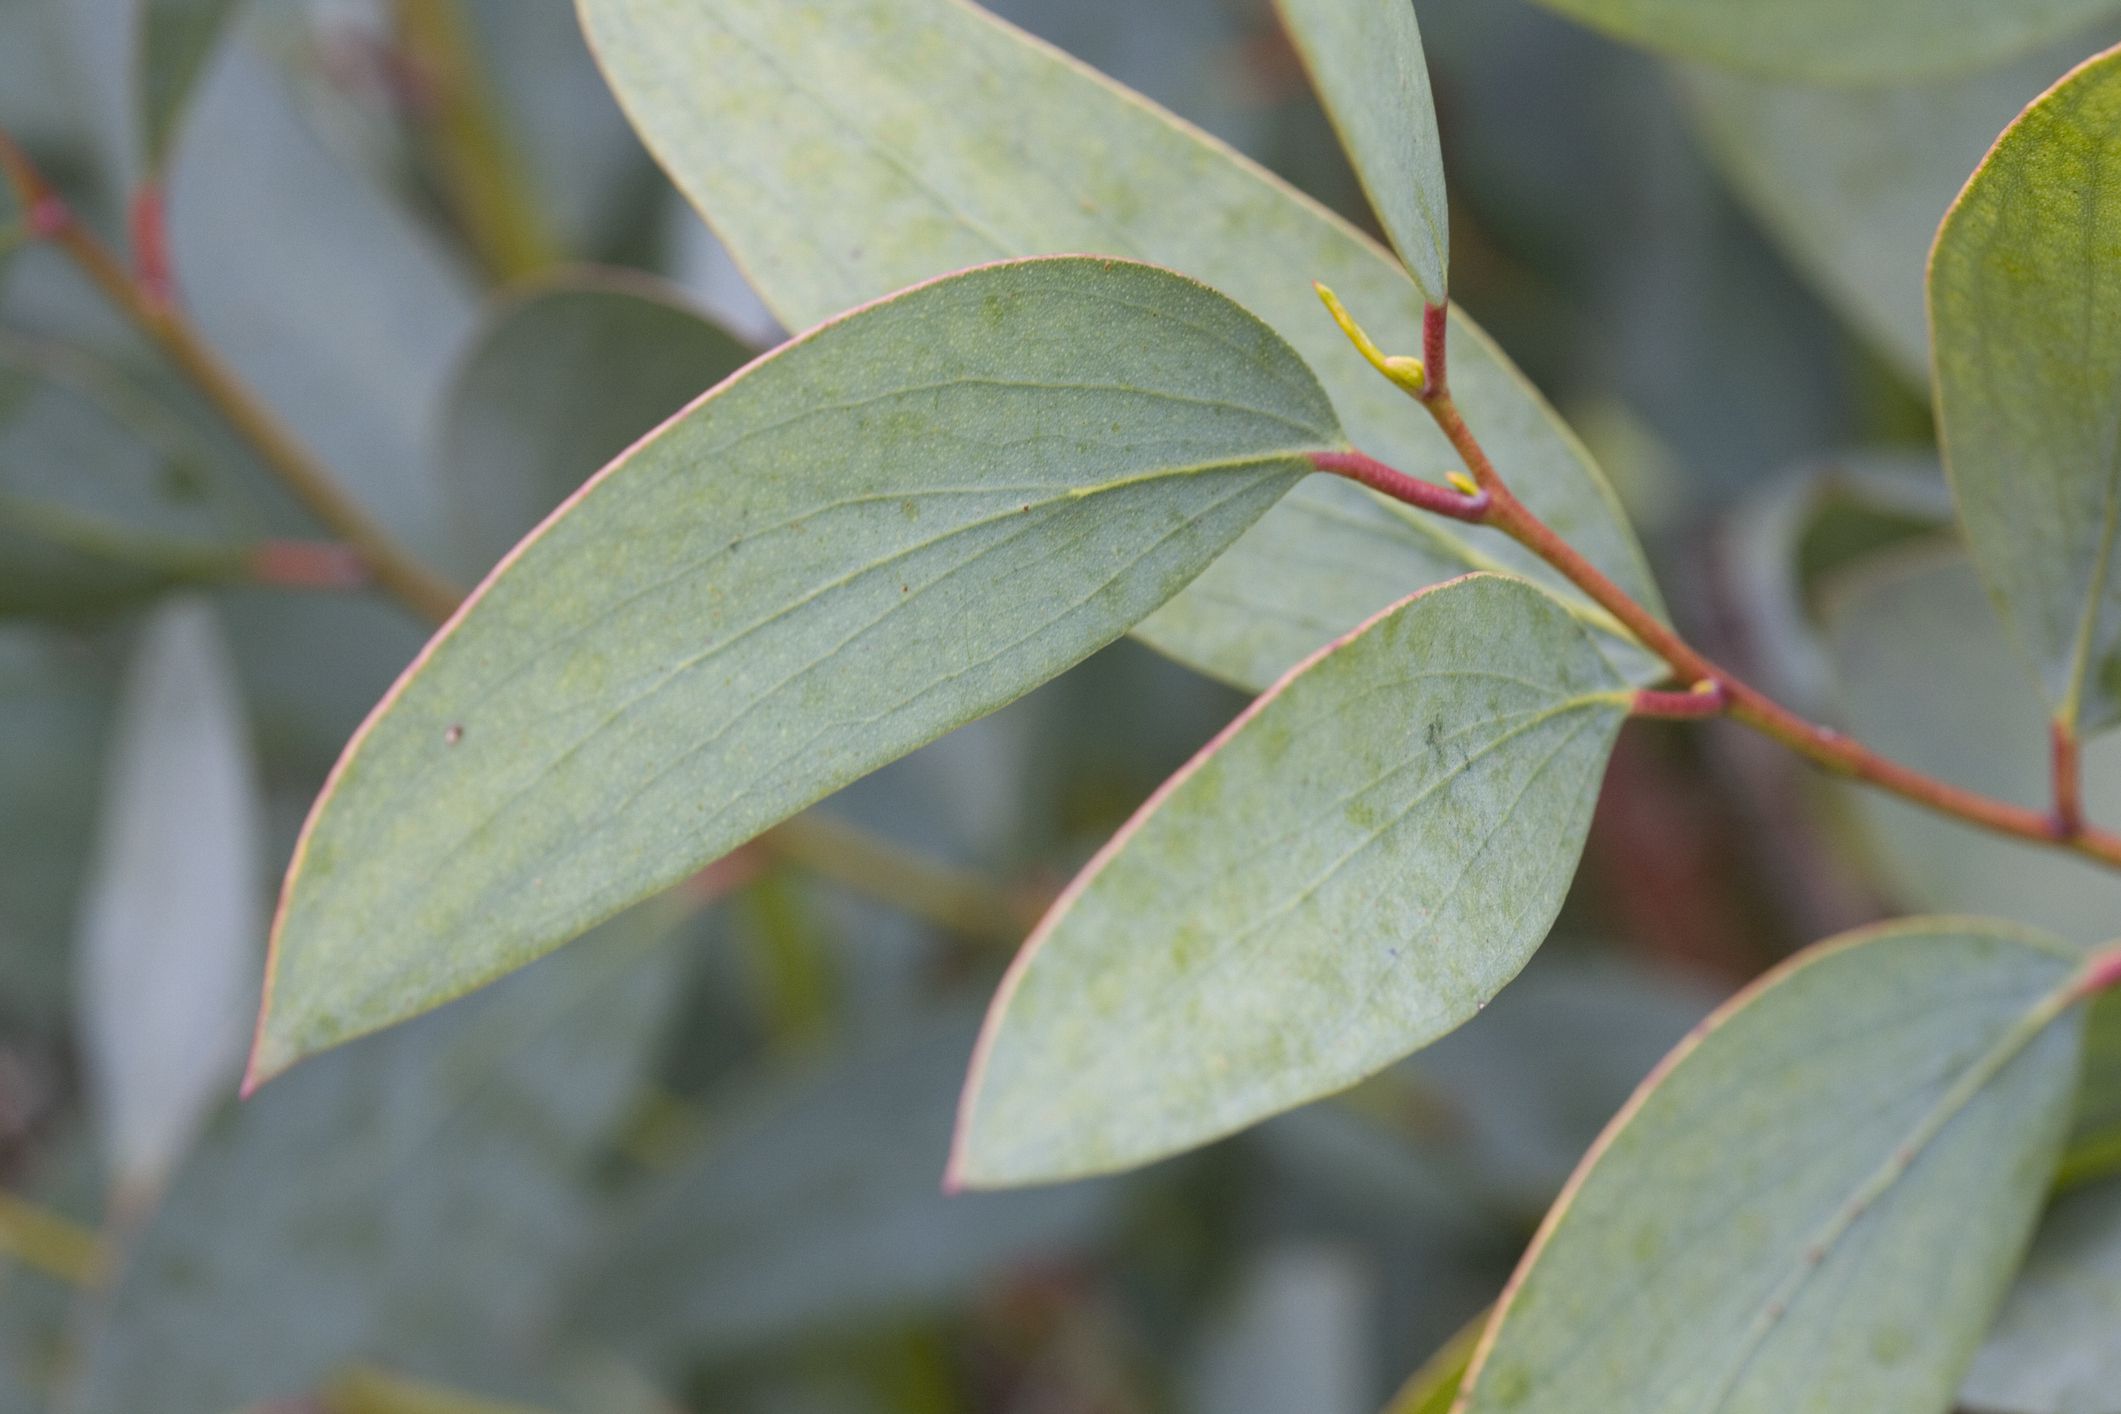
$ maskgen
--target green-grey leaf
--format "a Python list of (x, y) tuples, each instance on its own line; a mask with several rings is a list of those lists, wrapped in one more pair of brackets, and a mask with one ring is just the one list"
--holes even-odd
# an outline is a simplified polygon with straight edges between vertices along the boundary
[(476, 1384), (519, 1374), (566, 1276), (599, 1231), (594, 1169), (660, 1049), (687, 959), (667, 939), (674, 910), (657, 903), (613, 921), (592, 940), (456, 1008), (330, 1056), (221, 1115), (173, 1180), (163, 1205), (115, 1251), (113, 1282), (88, 1325), (75, 1389), (62, 1406), (76, 1414), (219, 1414), (301, 1394), (354, 1360), (376, 1360)]
[(1388, 236), (1427, 304), (1443, 305), (1448, 289), (1448, 230), (1446, 192), (1433, 100), (1413, 0), (1275, 0), (1278, 8)]
[[(622, 104), (660, 162), (716, 227), (768, 304), (793, 327), (950, 268), (1007, 256), (1087, 250), (1147, 260), (1190, 274), (1237, 299), (1285, 337), (1320, 375), (1354, 444), (1411, 472), (1434, 476), (1457, 464), (1454, 453), (1421, 413), (1367, 365), (1319, 308), (1310, 282), (1328, 282), (1370, 328), (1411, 348), (1420, 339), (1423, 299), (1398, 262), (1357, 231), (1213, 139), (962, 0), (580, 0), (588, 34)], [(1367, 491), (1321, 477), (1298, 489), (1223, 558), (1214, 585), (1182, 594), (1139, 635), (1174, 658), (1252, 691), (1262, 690), (1302, 657), (1419, 587), (1471, 569), (1502, 568), (1540, 581), (1596, 618), (1596, 611), (1547, 567), (1502, 536), (1448, 522), (1416, 528), (1404, 507), (1381, 517)], [(1472, 322), (1453, 311), (1451, 377), (1455, 397), (1520, 496), (1636, 598), (1655, 607), (1658, 592), (1614, 497), (1579, 442)]]
[[(1852, 733), (1893, 758), (1977, 791), (2030, 806), (2044, 804), (2050, 781), (2043, 709), (2023, 674), (1970, 566), (1955, 550), (1898, 551), (1847, 575), (1830, 589), (1826, 607), (1826, 641), (1839, 681), (1840, 708)], [(2121, 911), (2121, 878), (2085, 860), (2020, 841), (2004, 839), (1872, 791), (1848, 787), (1848, 805), (1887, 889), (1902, 907), (2003, 916), (2088, 946), (2109, 936)], [(2087, 1069), (2064, 1165), (2065, 1176), (2121, 1169), (2121, 1004), (2110, 998), (2093, 1007), (2087, 1030)], [(2087, 809), (2095, 819), (2121, 816), (2121, 737), (2109, 735), (2086, 744), (2082, 781)]]
[(244, 494), (181, 419), (119, 367), (82, 349), (46, 339), (0, 334), (0, 614), (77, 615), (121, 606), (178, 584), (229, 579), (244, 573), (246, 545), (256, 536), (257, 517)]
[(1730, 69), (1826, 83), (1859, 84), (1940, 74), (2004, 60), (2067, 33), (2116, 8), (2115, 0), (1906, 0), (1768, 0), (1540, 0), (1546, 6), (1627, 41), (1686, 58), (1703, 59)]
[(1803, 274), (1912, 381), (1926, 386), (1930, 377), (1928, 321), (1923, 288), (1928, 252), (1944, 213), (1998, 133), (2019, 111), (2094, 46), (2079, 38), (1994, 67), (1941, 79), (1854, 88), (1799, 85), (1699, 66), (1681, 75), (1689, 109), (1713, 158)]
[(194, 86), (237, 10), (240, 0), (140, 0), (135, 40), (143, 143), (148, 169), (159, 169), (169, 152)]
[(2121, 1181), (2063, 1198), (2044, 1220), (2029, 1257), (1961, 1391), (1959, 1405), (1975, 1414), (2114, 1414), (2121, 1409)]
[(2115, 569), (2121, 520), (2121, 254), (2121, 49), (2083, 63), (2023, 113), (1977, 171), (1939, 230), (1928, 277), (1940, 436), (1956, 500), (1975, 563), (2036, 670), (2057, 720), (2072, 731), (2093, 732), (2121, 717), (2121, 575)]
[(1508, 578), (1476, 575), (1408, 599), (1295, 673), (1253, 705), (1149, 801), (1069, 889), (1025, 946), (994, 1004), (967, 1089), (951, 1177), (969, 1187), (1047, 1181), (1126, 1168), (1191, 1147), (1357, 1081), (1465, 1022), (1519, 970), (1544, 937), (1572, 877), (1605, 762), (1630, 694), (1585, 629), (1539, 588)]
[(791, 1074), (779, 1064), (716, 1097), (701, 1145), (629, 1199), (573, 1292), (574, 1315), (595, 1338), (666, 1369), (735, 1356), (819, 1330), (943, 1307), (1016, 1265), (1049, 1263), (1079, 1252), (1115, 1218), (1119, 1188), (1089, 1183), (1028, 1194), (947, 1196), (936, 1183), (936, 1156), (947, 1143), (956, 1086), (976, 1030), (977, 1014), (955, 1006), (886, 1037), (857, 1044)]
[(1914, 919), (1813, 949), (1747, 990), (1670, 1056), (1594, 1148), (1525, 1257), (1470, 1378), (1464, 1414), (1599, 1410), (1723, 1411), (1727, 1414), (1938, 1414), (1945, 1410), (2023, 1251), (2054, 1165), (2075, 1078), (2081, 1009), (2067, 1005), (2082, 955), (2062, 943), (1995, 923)]
[(453, 547), (469, 575), (483, 574), (583, 481), (652, 428), (748, 361), (751, 352), (655, 281), (625, 272), (577, 269), (517, 293), (490, 313), (456, 371), (443, 420), (439, 469)]
[(1330, 405), (1296, 355), (1256, 318), (1181, 275), (1124, 262), (1063, 257), (987, 267), (922, 286), (817, 329), (735, 377), (606, 469), (503, 563), (357, 734), (306, 828), (283, 905), (254, 1075), (434, 1005), (542, 954), (617, 909), (685, 875), (834, 789), (1032, 688), (1111, 641), (1191, 578), (1310, 468), (1303, 451), (1337, 443)]
[(202, 601), (168, 600), (147, 620), (121, 700), (103, 800), (99, 844), (82, 911), (78, 943), (80, 1033), (94, 1114), (102, 1133), (105, 1162), (122, 1202), (135, 1205), (156, 1190), (212, 1109), (233, 1092), (256, 992), (256, 970), (265, 931), (263, 808), (231, 663), (211, 611)]

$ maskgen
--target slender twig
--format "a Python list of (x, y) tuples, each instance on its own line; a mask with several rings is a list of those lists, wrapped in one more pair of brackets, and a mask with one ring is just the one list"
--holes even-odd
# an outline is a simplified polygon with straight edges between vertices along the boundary
[(2079, 739), (2072, 724), (2058, 719), (2051, 724), (2052, 795), (2054, 829), (2062, 838), (2070, 838), (2082, 833), (2086, 827), (2081, 788), (2081, 768)]
[(203, 339), (167, 295), (167, 275), (156, 252), (148, 255), (150, 283), (143, 283), (75, 214), (7, 133), (0, 132), (0, 171), (24, 207), (31, 232), (69, 256), (111, 304), (151, 340), (318, 519), (360, 556), (377, 584), (420, 616), (439, 623), (456, 607), (462, 592), (416, 560), (338, 484), (337, 480)]
[[(1425, 317), (1425, 385), (1413, 394), (1460, 456), (1486, 503), (1476, 514), (1461, 503), (1455, 517), (1499, 530), (1535, 554), (1611, 615), (1692, 690), (1684, 694), (1662, 693), (1638, 697), (1636, 706), (1652, 716), (1727, 716), (1770, 737), (1821, 768), (1871, 785), (1936, 812), (1993, 832), (2062, 848), (2121, 869), (2121, 836), (2085, 823), (2077, 791), (2074, 741), (2066, 755), (2058, 751), (2056, 807), (2052, 810), (2030, 808), (1983, 795), (1908, 767), (1825, 725), (1812, 722), (1712, 661), (1613, 581), (1533, 513), (1512, 492), (1456, 406), (1449, 389), (1444, 353), (1444, 311), (1431, 307)], [(1324, 453), (1311, 459), (1322, 470), (1347, 476), (1410, 505), (1430, 509), (1443, 488), (1377, 467), (1371, 459)], [(1715, 700), (1715, 708), (1692, 701), (1697, 695)]]

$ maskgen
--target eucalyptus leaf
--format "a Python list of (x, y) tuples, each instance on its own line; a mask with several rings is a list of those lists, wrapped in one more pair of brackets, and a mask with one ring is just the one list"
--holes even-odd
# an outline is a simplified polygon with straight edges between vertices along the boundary
[(1095, 1243), (1114, 1222), (1120, 1191), (1112, 1185), (1080, 1185), (1044, 1193), (949, 1198), (936, 1185), (937, 1157), (947, 1144), (957, 1083), (976, 1028), (976, 1016), (954, 1006), (879, 1037), (841, 1046), (798, 1067), (763, 1067), (710, 1100), (700, 1146), (632, 1193), (574, 1290), (572, 1316), (584, 1332), (673, 1371), (703, 1357), (727, 1359), (768, 1346), (935, 1310), (1012, 1271), (1067, 1259)]
[(1521, 968), (1544, 937), (1573, 875), (1605, 762), (1632, 695), (1586, 630), (1539, 588), (1503, 577), (1475, 576), (1418, 594), (1321, 654), (1251, 706), (1149, 801), (1067, 890), (1026, 944), (993, 1004), (968, 1083), (951, 1176), (976, 1187), (1057, 1180), (1130, 1167), (1194, 1146), (1358, 1081), (1470, 1019)]
[(2117, 1414), (2121, 1409), (2121, 1181), (2065, 1197), (2045, 1218), (2024, 1267), (1972, 1367), (1960, 1395), (1960, 1405), (1974, 1414)]
[(1296, 355), (1257, 319), (1191, 280), (1144, 265), (1063, 257), (987, 267), (917, 288), (815, 330), (731, 379), (606, 469), (510, 556), (421, 657), (352, 742), (305, 830), (287, 885), (252, 1076), (271, 1075), (302, 1055), (419, 1012), (542, 954), (623, 906), (674, 882), (843, 784), (1020, 695), (1110, 641), (1171, 595), (1310, 469), (1303, 452), (1339, 442), (1329, 404)]
[(594, 944), (550, 961), (469, 1003), (334, 1055), (222, 1115), (174, 1179), (163, 1205), (122, 1250), (113, 1285), (89, 1322), (80, 1376), (65, 1407), (80, 1414), (211, 1414), (304, 1394), (350, 1364), (367, 1361), (505, 1396), (566, 1275), (593, 1236), (600, 1213), (590, 1176), (658, 1049), (685, 957), (664, 945), (670, 913), (655, 905), (612, 922)]
[(2111, 0), (1905, 0), (1641, 0), (1540, 0), (1541, 4), (1627, 41), (1681, 57), (1704, 60), (1734, 70), (1835, 84), (1881, 82), (1946, 73), (2004, 60), (2065, 34), (2117, 8)]
[(1513, 1278), (1468, 1381), (1463, 1412), (1630, 1409), (1937, 1414), (1946, 1409), (2027, 1244), (2064, 1133), (2076, 1072), (2082, 1008), (2069, 1005), (2083, 955), (2061, 942), (1999, 924), (1933, 919), (1904, 921), (1812, 949), (1750, 988), (1668, 1057), (1585, 1160)]
[(100, 838), (82, 912), (77, 957), (81, 975), (79, 1007), (87, 1073), (109, 1172), (123, 1203), (137, 1204), (158, 1188), (212, 1110), (233, 1092), (256, 992), (256, 968), (265, 931), (263, 810), (232, 666), (212, 612), (202, 601), (179, 599), (161, 605), (145, 623), (120, 703), (103, 798)]
[[(1439, 476), (1457, 460), (1434, 426), (1355, 352), (1320, 308), (1310, 285), (1322, 279), (1386, 340), (1419, 343), (1424, 300), (1399, 263), (1343, 221), (1205, 134), (962, 0), (579, 0), (593, 49), (648, 147), (716, 228), (769, 306), (797, 326), (951, 268), (1002, 257), (1087, 250), (1162, 263), (1225, 291), (1278, 331), (1320, 375), (1354, 444), (1412, 473)], [(1403, 507), (1380, 517), (1368, 492), (1323, 478), (1300, 488), (1225, 556), (1213, 588), (1182, 595), (1138, 630), (1148, 643), (1193, 667), (1257, 692), (1306, 655), (1418, 587), (1472, 569), (1509, 569), (1547, 585), (1619, 634), (1553, 571), (1503, 536), (1450, 522), (1419, 526)], [(1453, 314), (1450, 378), (1455, 398), (1520, 497), (1603, 570), (1654, 609), (1658, 592), (1608, 485), (1554, 412), (1470, 321)], [(1630, 671), (1658, 672), (1638, 655)]]
[(1930, 378), (1929, 333), (1923, 288), (1928, 253), (1943, 215), (2003, 126), (2095, 45), (2081, 36), (1996, 66), (1941, 78), (1854, 88), (1798, 84), (1703, 66), (1690, 66), (1679, 74), (1690, 114), (1717, 164), (1804, 275), (1916, 385), (1926, 386)]
[(624, 271), (573, 270), (515, 293), (489, 312), (453, 378), (442, 424), (438, 462), (453, 545), (467, 573), (482, 574), (599, 468), (674, 412), (749, 361), (750, 351), (656, 282)]
[(2083, 63), (2020, 115), (1978, 169), (1939, 230), (1929, 275), (1940, 440), (1971, 553), (2002, 613), (2035, 667), (2054, 717), (2066, 731), (2090, 733), (2121, 718), (2121, 575), (2115, 565), (2121, 514), (2121, 357), (2121, 49)]
[(135, 56), (140, 88), (138, 101), (147, 166), (151, 172), (162, 165), (173, 143), (194, 86), (237, 13), (242, 0), (139, 0)]
[(1277, 9), (1297, 46), (1385, 230), (1427, 305), (1444, 305), (1448, 287), (1448, 209), (1434, 105), (1413, 0), (1276, 0)]

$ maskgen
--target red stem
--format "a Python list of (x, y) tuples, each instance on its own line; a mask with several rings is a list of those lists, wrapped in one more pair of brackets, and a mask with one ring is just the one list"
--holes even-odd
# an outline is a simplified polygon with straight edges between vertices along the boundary
[(2079, 740), (2070, 724), (2057, 720), (2051, 724), (2053, 828), (2059, 838), (2070, 839), (2082, 833), (2086, 826), (2081, 790), (2081, 770)]
[(1348, 478), (1405, 504), (1462, 521), (1479, 523), (1490, 508), (1492, 498), (1485, 490), (1471, 495), (1412, 477), (1357, 451), (1333, 452), (1314, 452), (1308, 457), (1318, 470)]
[[(1717, 684), (1718, 712), (1676, 700), (1694, 694), (1654, 693), (1636, 701), (1647, 715), (1728, 716), (1775, 740), (1824, 769), (1866, 783), (1930, 809), (1996, 833), (2061, 847), (2121, 869), (2121, 836), (2084, 824), (2076, 797), (2074, 765), (2066, 775), (2070, 784), (2054, 811), (2029, 808), (1979, 794), (1896, 762), (1827, 726), (1811, 722), (1707, 658), (1620, 587), (1530, 511), (1511, 492), (1456, 407), (1439, 374), (1443, 365), (1431, 362), (1431, 382), (1421, 401), (1465, 463), (1488, 503), (1473, 514), (1474, 497), (1459, 496), (1449, 514), (1500, 530), (1537, 555), (1603, 608), (1685, 682)], [(1337, 453), (1312, 458), (1320, 469), (1353, 476), (1382, 493), (1425, 508), (1441, 489), (1361, 459), (1360, 474)], [(1424, 333), (1432, 333), (1441, 323), (1433, 311)], [(1418, 487), (1420, 499), (1401, 493), (1406, 486)]]

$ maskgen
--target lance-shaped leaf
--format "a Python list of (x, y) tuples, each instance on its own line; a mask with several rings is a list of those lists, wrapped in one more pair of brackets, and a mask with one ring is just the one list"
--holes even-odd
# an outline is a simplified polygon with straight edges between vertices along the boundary
[(1296, 670), (1238, 718), (1145, 805), (1070, 887), (1022, 950), (992, 1007), (967, 1087), (950, 1178), (967, 1187), (1046, 1181), (1120, 1169), (1174, 1153), (1353, 1083), (1465, 1022), (1517, 972), (1545, 936), (1573, 874), (1607, 755), (1630, 696), (1585, 629), (1543, 591), (1515, 579), (1475, 575), (1406, 600)]
[(2111, 1414), (2121, 1407), (2121, 1182), (2112, 1182), (2062, 1198), (2044, 1221), (2023, 1270), (1967, 1376), (1958, 1404), (1974, 1414)]
[(2117, 8), (2111, 0), (1866, 0), (1540, 0), (1546, 6), (1627, 41), (1683, 57), (1704, 59), (1734, 70), (1839, 84), (1892, 81), (1961, 70), (2013, 57), (2045, 41), (2058, 38)]
[[(1289, 341), (1320, 376), (1354, 444), (1412, 472), (1434, 475), (1457, 464), (1454, 451), (1402, 393), (1377, 375), (1320, 310), (1310, 282), (1322, 279), (1386, 342), (1418, 343), (1424, 299), (1398, 262), (1359, 232), (1221, 143), (961, 0), (580, 0), (588, 35), (623, 107), (676, 184), (708, 217), (768, 304), (793, 328), (946, 269), (1012, 256), (1083, 250), (1151, 261), (1190, 274), (1240, 301)], [(1612, 625), (1552, 570), (1502, 535), (1380, 504), (1360, 488), (1320, 477), (1300, 488), (1218, 562), (1216, 574), (1140, 626), (1142, 639), (1191, 666), (1256, 692), (1312, 651), (1419, 587), (1475, 569), (1506, 569), (1545, 584), (1592, 619)], [(1453, 313), (1450, 376), (1454, 396), (1521, 498), (1635, 597), (1655, 606), (1658, 592), (1612, 493), (1578, 441), (1474, 324)]]
[(194, 86), (238, 10), (242, 0), (139, 0), (134, 55), (139, 87), (139, 110), (146, 163), (150, 171), (161, 168), (172, 146)]
[(2029, 107), (1999, 140), (1940, 227), (1932, 258), (1929, 286), (1940, 432), (1948, 471), (1975, 564), (2036, 669), (2055, 718), (2065, 729), (2090, 733), (2121, 717), (2121, 545), (2121, 176), (2121, 49), (2085, 62)]
[(95, 862), (83, 905), (79, 940), (80, 1012), (87, 1070), (109, 1170), (123, 1202), (141, 1202), (158, 1186), (212, 1108), (231, 1093), (242, 1053), (246, 1017), (255, 997), (255, 967), (265, 922), (261, 803), (231, 664), (211, 612), (202, 602), (179, 599), (149, 618), (120, 703)]
[(1587, 1156), (1514, 1276), (1468, 1381), (1463, 1414), (1624, 1409), (1755, 1411), (1864, 1410), (1868, 1414), (1935, 1414), (1946, 1409), (2025, 1248), (2066, 1126), (2078, 1059), (2083, 952), (2003, 923), (1914, 919), (1812, 949), (1734, 999), (1666, 1059)]
[(455, 374), (441, 429), (440, 474), (453, 547), (472, 574), (482, 574), (595, 471), (699, 394), (740, 368), (751, 355), (737, 340), (678, 301), (675, 292), (648, 278), (621, 271), (573, 270), (517, 294), (490, 312)]
[(411, 1015), (520, 965), (877, 766), (1020, 695), (1118, 636), (1187, 581), (1310, 469), (1302, 452), (1338, 441), (1329, 404), (1296, 355), (1266, 327), (1215, 292), (1153, 266), (1065, 257), (985, 267), (912, 290), (815, 330), (728, 380), (604, 470), (509, 556), (403, 677), (348, 747), (303, 833), (283, 899), (253, 1075), (268, 1075), (308, 1052)]
[(1278, 11), (1297, 46), (1382, 225), (1427, 304), (1444, 304), (1448, 285), (1448, 223), (1441, 153), (1427, 68), (1412, 0), (1276, 0)]

